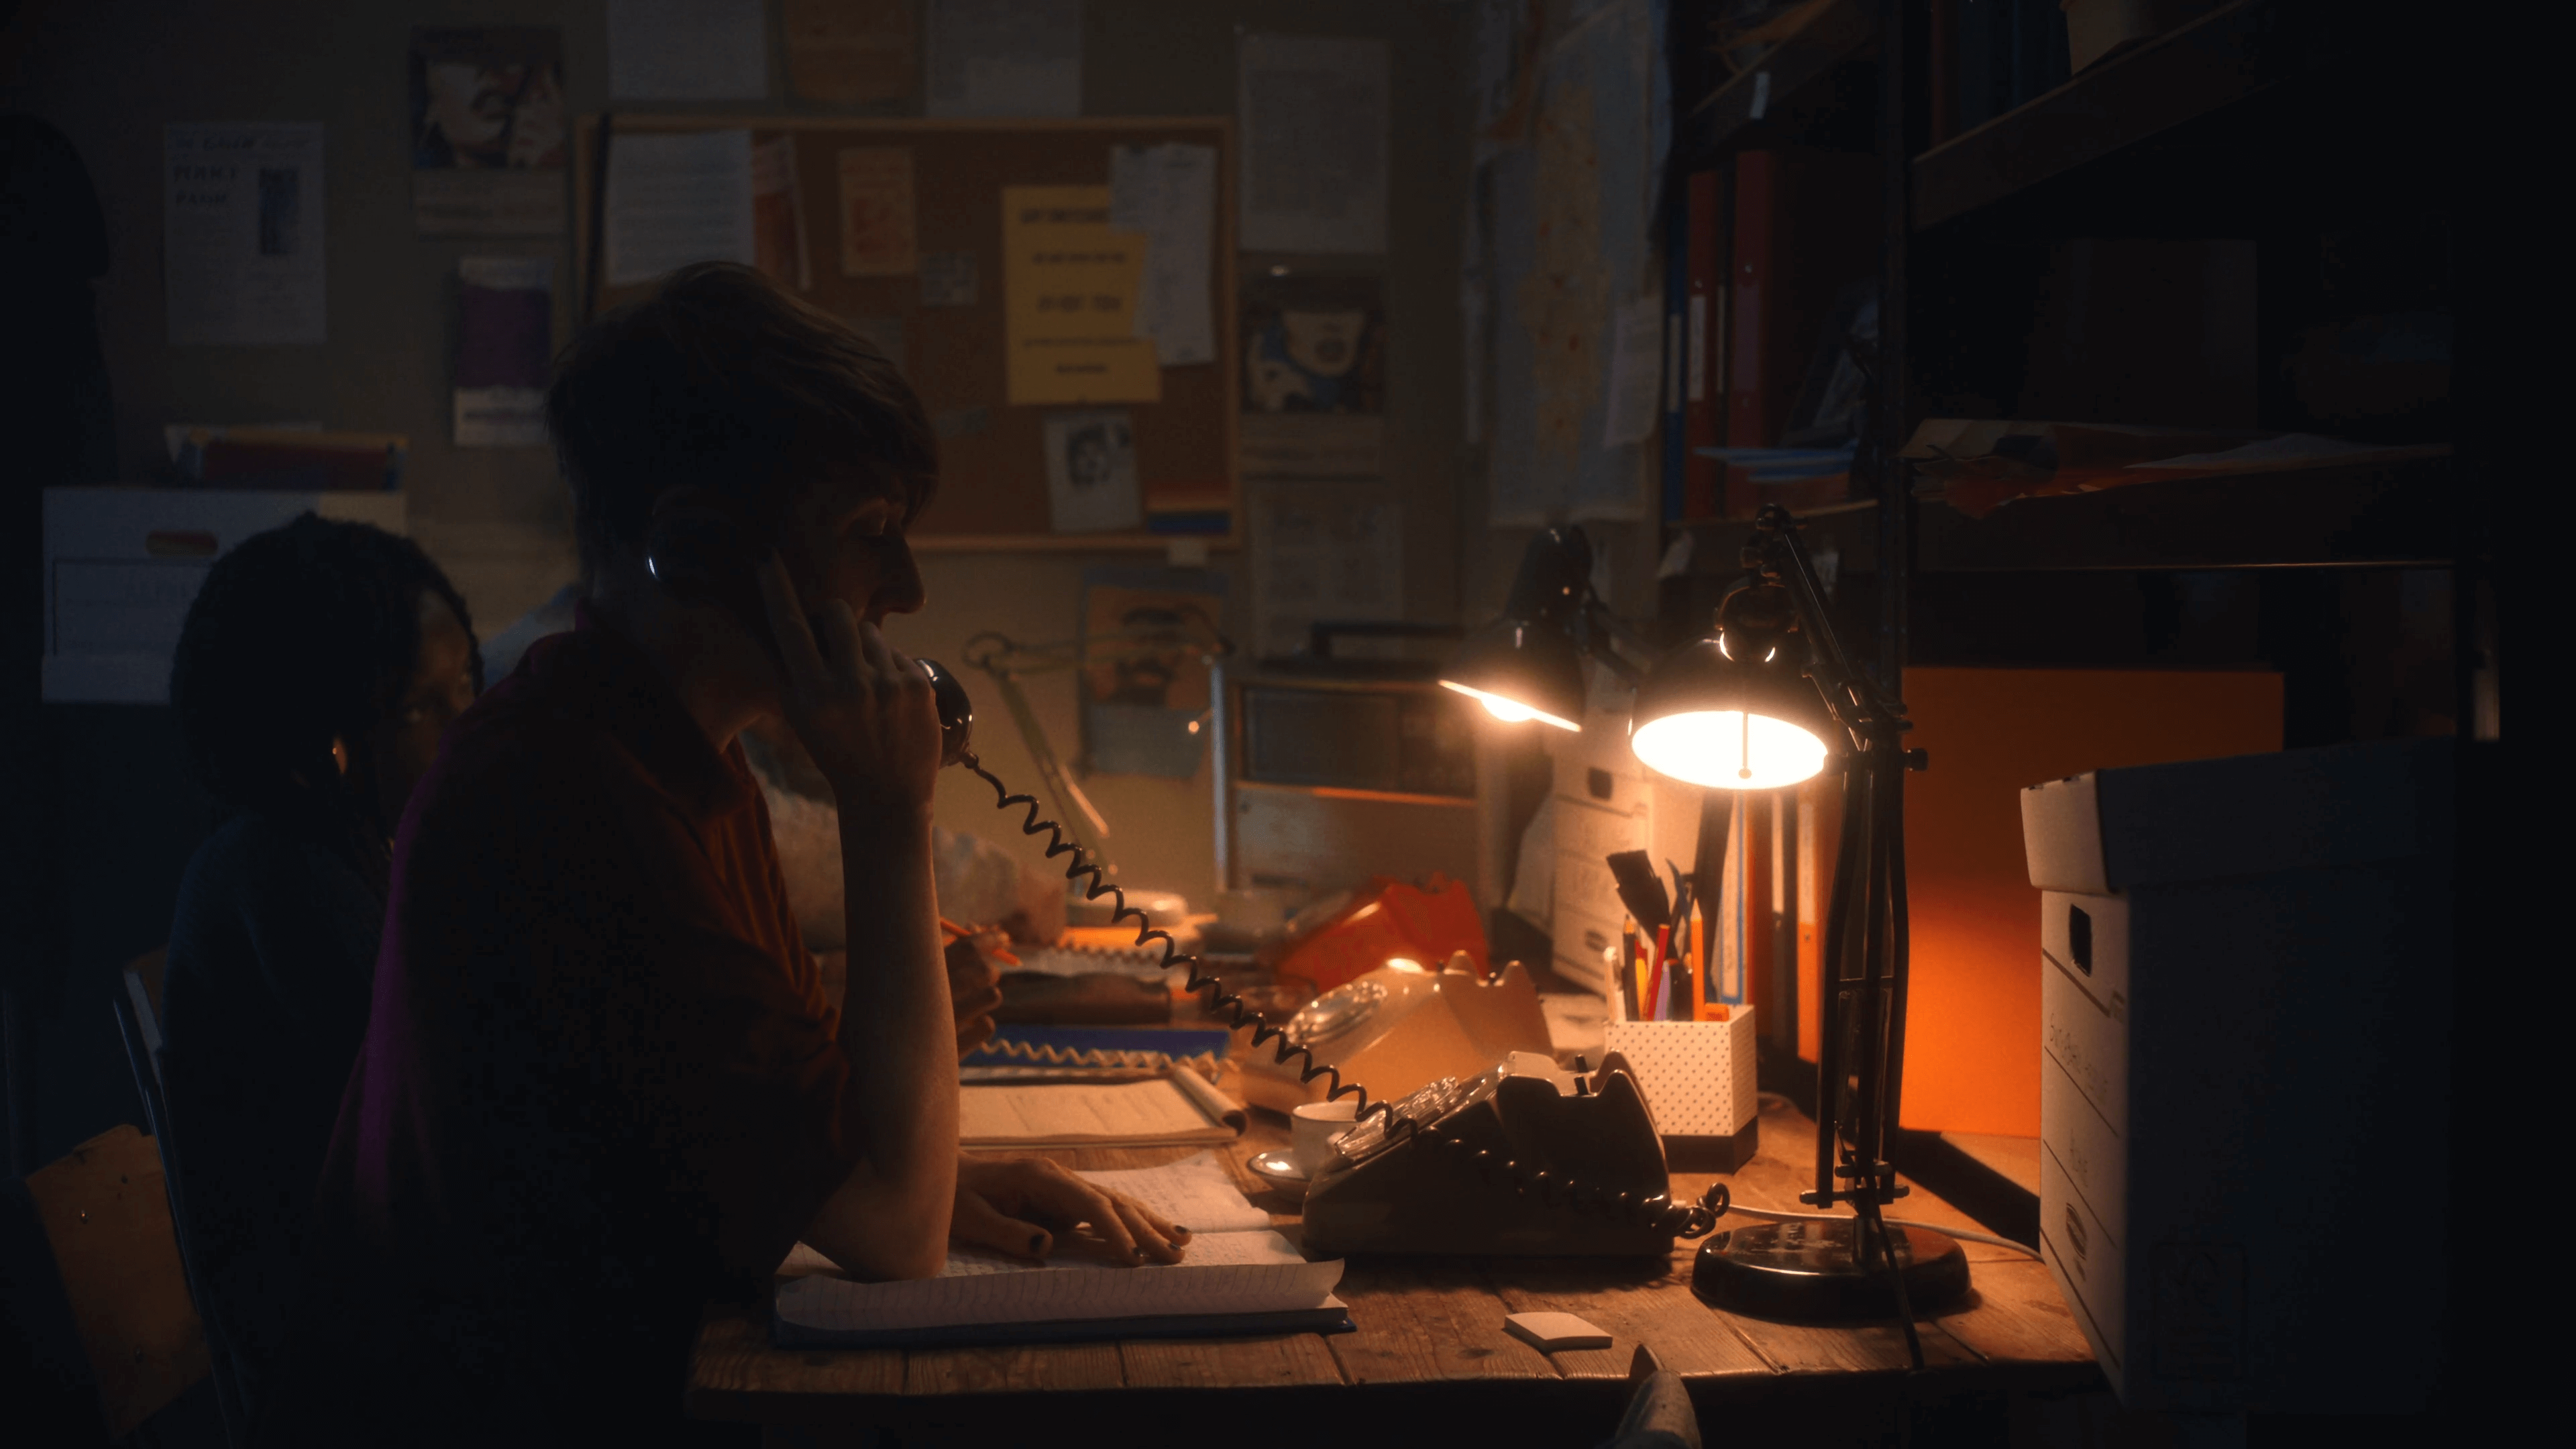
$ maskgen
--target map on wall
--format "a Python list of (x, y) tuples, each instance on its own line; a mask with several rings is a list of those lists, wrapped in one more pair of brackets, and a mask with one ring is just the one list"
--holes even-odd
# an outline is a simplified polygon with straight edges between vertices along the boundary
[(1621, 309), (1660, 291), (1651, 242), (1663, 159), (1669, 143), (1668, 86), (1658, 41), (1666, 26), (1666, 0), (1608, 0), (1578, 15), (1540, 58), (1527, 128), (1519, 143), (1494, 150), (1486, 165), (1493, 386), (1491, 523), (1522, 526), (1569, 520), (1637, 520), (1648, 516), (1644, 449), (1634, 443), (1604, 446)]

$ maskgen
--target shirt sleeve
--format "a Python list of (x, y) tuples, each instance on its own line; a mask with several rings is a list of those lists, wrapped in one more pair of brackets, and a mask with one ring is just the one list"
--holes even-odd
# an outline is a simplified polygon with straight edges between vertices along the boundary
[[(776, 866), (755, 823), (694, 820), (642, 775), (607, 759), (546, 781), (545, 800), (475, 800), (456, 810), (421, 809), (397, 889), (397, 932), (407, 957), (453, 962), (466, 1027), (482, 1050), (530, 1053), (539, 1065), (531, 1132), (574, 1140), (532, 1144), (624, 1164), (592, 1173), (619, 1182), (648, 1158), (711, 1225), (722, 1264), (735, 1273), (772, 1268), (865, 1148), (848, 1140), (841, 1102), (850, 1077), (808, 956), (775, 906)], [(450, 909), (406, 909), (400, 895), (438, 883)]]

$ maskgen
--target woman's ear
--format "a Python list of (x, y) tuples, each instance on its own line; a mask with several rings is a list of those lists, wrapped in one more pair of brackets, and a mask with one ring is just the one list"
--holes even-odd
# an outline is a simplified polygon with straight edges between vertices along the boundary
[(350, 753), (343, 737), (333, 736), (330, 745), (330, 752), (338, 773), (344, 779), (348, 773), (350, 766)]

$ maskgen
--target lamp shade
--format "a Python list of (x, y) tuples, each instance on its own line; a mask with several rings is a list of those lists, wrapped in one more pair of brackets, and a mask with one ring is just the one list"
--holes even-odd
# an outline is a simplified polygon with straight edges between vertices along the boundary
[(1441, 675), (1442, 686), (1476, 699), (1497, 719), (1516, 723), (1534, 719), (1566, 731), (1579, 731), (1585, 695), (1580, 663), (1573, 641), (1563, 627), (1551, 621), (1501, 618), (1469, 635)]
[(1732, 658), (1723, 632), (1671, 652), (1641, 681), (1631, 718), (1631, 747), (1642, 763), (1672, 778), (1710, 788), (1773, 789), (1807, 780), (1823, 768), (1833, 725), (1816, 686), (1780, 650), (1767, 650), (1764, 659)]

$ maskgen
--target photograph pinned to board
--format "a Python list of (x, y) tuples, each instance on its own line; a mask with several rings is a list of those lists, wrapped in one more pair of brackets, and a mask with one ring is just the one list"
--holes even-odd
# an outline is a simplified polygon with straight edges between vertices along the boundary
[(566, 118), (563, 97), (562, 36), (556, 27), (416, 27), (411, 36), (409, 64), (413, 210), (420, 235), (556, 235), (565, 228)]
[(1052, 530), (1060, 534), (1130, 530), (1143, 526), (1143, 511), (1130, 414), (1122, 409), (1048, 413), (1043, 428)]
[(934, 118), (999, 116), (1070, 118), (1082, 114), (1083, 0), (939, 0), (926, 8), (924, 114)]
[(552, 258), (538, 257), (468, 257), (459, 259), (459, 339), (453, 393), (454, 441), (458, 447), (535, 447), (548, 443), (543, 405), (552, 363)]
[(838, 153), (841, 225), (841, 266), (844, 277), (910, 275), (917, 266), (913, 151), (903, 147), (845, 148)]
[(751, 183), (753, 210), (755, 266), (778, 283), (804, 292), (812, 288), (811, 261), (804, 226), (805, 213), (796, 159), (796, 138), (792, 131), (753, 146)]
[(645, 282), (699, 261), (733, 261), (749, 265), (757, 263), (751, 132), (740, 129), (672, 134), (620, 133), (610, 138), (604, 205), (605, 280), (613, 287)]
[(920, 305), (926, 308), (975, 306), (978, 299), (978, 264), (976, 255), (971, 251), (927, 252), (920, 257)]
[(918, 43), (913, 0), (782, 0), (780, 19), (789, 89), (800, 100), (831, 105), (862, 104), (905, 100), (913, 94), (918, 80)]
[[(1404, 618), (1402, 511), (1398, 501), (1374, 481), (1263, 481), (1247, 488), (1254, 598), (1254, 651), (1260, 659), (1280, 659), (1309, 653), (1312, 627), (1321, 622)], [(1400, 641), (1337, 640), (1336, 654), (1371, 658), (1373, 645), (1386, 646), (1383, 652), (1401, 658)]]
[(1161, 401), (1161, 374), (1154, 339), (1136, 336), (1134, 323), (1145, 264), (1146, 235), (1112, 227), (1108, 186), (1002, 187), (1007, 402), (1014, 406)]
[(164, 255), (167, 339), (170, 345), (321, 344), (327, 339), (325, 277), (324, 128), (319, 124), (173, 124), (165, 127)]
[(1278, 266), (1246, 275), (1238, 285), (1243, 357), (1240, 444), (1243, 471), (1249, 476), (1318, 478), (1379, 476), (1384, 399), (1383, 282), (1374, 276), (1305, 274)]
[(1225, 575), (1207, 570), (1107, 565), (1085, 570), (1082, 633), (1086, 656), (1081, 689), (1084, 758), (1091, 772), (1187, 779), (1196, 774), (1205, 751), (1212, 700), (1209, 657), (1231, 651), (1221, 628), (1227, 582)]

